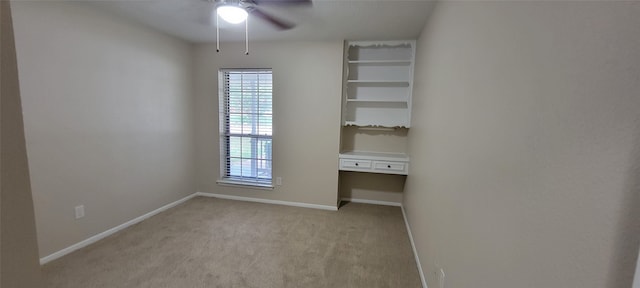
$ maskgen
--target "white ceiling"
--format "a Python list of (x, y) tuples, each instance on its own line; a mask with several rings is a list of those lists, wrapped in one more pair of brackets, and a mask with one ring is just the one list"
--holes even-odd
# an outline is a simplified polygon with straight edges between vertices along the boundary
[[(312, 5), (293, 6), (265, 5), (259, 6), (264, 11), (297, 24), (295, 28), (284, 31), (278, 30), (260, 19), (249, 19), (249, 40), (334, 40), (338, 39), (361, 40), (415, 39), (420, 33), (435, 2), (427, 0), (314, 0)], [(94, 6), (120, 15), (191, 42), (216, 42), (215, 20), (211, 16), (213, 4), (204, 0), (146, 0), (142, 1), (104, 0), (89, 2)], [(244, 24), (233, 25), (220, 20), (220, 41), (244, 41)]]

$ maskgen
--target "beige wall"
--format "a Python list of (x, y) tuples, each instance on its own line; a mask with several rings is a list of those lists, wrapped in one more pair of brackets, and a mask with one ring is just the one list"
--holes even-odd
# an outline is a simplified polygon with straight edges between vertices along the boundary
[[(192, 85), (192, 48), (189, 44), (96, 10), (81, 2), (27, 2), (13, 3), (20, 82), (22, 91), (27, 145), (35, 207), (40, 256), (45, 256), (195, 192), (195, 182)], [(74, 219), (74, 206), (85, 205), (86, 217), (78, 220)]]
[(33, 203), (29, 181), (29, 170), (27, 158), (18, 77), (11, 13), (8, 1), (0, 1), (0, 8), (0, 111), (0, 155), (0, 176), (0, 287), (23, 288), (33, 288), (42, 287), (38, 255)]
[[(197, 143), (198, 191), (206, 192), (321, 205), (336, 206), (338, 183), (338, 154), (339, 150), (342, 47), (342, 41), (328, 42), (278, 42), (250, 43), (250, 55), (244, 55), (244, 43), (222, 45), (220, 53), (216, 53), (215, 45), (197, 45), (195, 51), (195, 75)], [(216, 184), (220, 174), (218, 124), (218, 86), (217, 73), (220, 68), (273, 68), (274, 87), (273, 176), (283, 178), (283, 184), (272, 191), (221, 186)]]
[(437, 268), (444, 268), (447, 287), (497, 288), (502, 287), (630, 287), (640, 236), (640, 26), (640, 2), (566, 2), (446, 2), (438, 4), (419, 40), (412, 127), (409, 133), (409, 148), (412, 164), (405, 188), (404, 204), (429, 287), (438, 287), (434, 274)]

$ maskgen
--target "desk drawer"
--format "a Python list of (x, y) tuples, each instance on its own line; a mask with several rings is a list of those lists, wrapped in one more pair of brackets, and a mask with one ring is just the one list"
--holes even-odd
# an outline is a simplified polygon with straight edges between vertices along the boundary
[(354, 169), (371, 169), (372, 167), (372, 162), (369, 160), (348, 159), (342, 159), (341, 158), (340, 163), (341, 168)]
[(378, 161), (374, 162), (374, 170), (388, 172), (393, 172), (397, 173), (402, 172), (406, 172), (407, 168), (407, 163), (400, 162), (384, 161)]

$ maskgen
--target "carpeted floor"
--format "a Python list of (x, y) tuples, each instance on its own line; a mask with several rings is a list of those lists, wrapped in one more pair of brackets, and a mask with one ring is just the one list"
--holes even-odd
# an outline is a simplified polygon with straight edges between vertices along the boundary
[(400, 208), (374, 205), (347, 203), (336, 212), (302, 208), (200, 197), (196, 197), (188, 202), (155, 216), (90, 246), (43, 266), (43, 274), (49, 288), (100, 287), (174, 287), (178, 288), (205, 287), (369, 287), (422, 287)]

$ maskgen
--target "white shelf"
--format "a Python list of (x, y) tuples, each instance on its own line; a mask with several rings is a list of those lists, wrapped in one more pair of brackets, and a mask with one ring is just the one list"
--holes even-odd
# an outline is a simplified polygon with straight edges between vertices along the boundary
[(400, 60), (413, 62), (413, 48), (415, 45), (415, 41), (411, 40), (406, 41), (349, 41), (347, 48), (348, 56), (347, 60), (352, 61), (367, 61), (371, 60), (375, 61), (386, 60)]
[(350, 158), (357, 157), (371, 160), (377, 160), (400, 161), (409, 161), (409, 157), (404, 153), (381, 152), (367, 151), (344, 151), (339, 154), (342, 159), (343, 157)]
[(350, 121), (346, 121), (343, 126), (350, 126), (367, 127), (371, 127), (392, 128), (409, 128), (400, 123), (378, 123), (380, 122), (374, 123), (360, 122)]
[(400, 84), (404, 85), (409, 86), (410, 82), (406, 81), (388, 80), (347, 80), (348, 83), (369, 83), (388, 84)]
[(391, 64), (410, 65), (412, 62), (410, 60), (406, 60), (402, 59), (403, 60), (351, 60), (347, 62), (350, 64)]
[(408, 101), (399, 99), (400, 100), (393, 100), (375, 99), (348, 99), (345, 101), (350, 102), (362, 102), (381, 103), (401, 103), (405, 104), (409, 102)]

